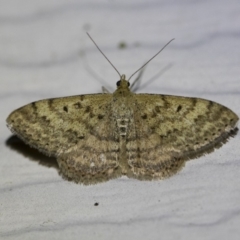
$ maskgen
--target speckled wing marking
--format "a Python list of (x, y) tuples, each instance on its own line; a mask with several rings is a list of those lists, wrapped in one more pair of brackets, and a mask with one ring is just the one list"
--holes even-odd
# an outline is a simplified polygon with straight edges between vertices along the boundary
[[(109, 108), (109, 103), (111, 102), (112, 94), (92, 94), (90, 95), (84, 95), (52, 99), (42, 100), (29, 104), (18, 109), (11, 113), (7, 119), (7, 124), (10, 130), (32, 147), (36, 148), (40, 151), (49, 156), (56, 156), (61, 171), (63, 175), (78, 182), (82, 182), (87, 184), (99, 182), (102, 178), (106, 180), (120, 174), (113, 171), (118, 165), (118, 157), (119, 147), (117, 143), (119, 136), (114, 135), (114, 131), (109, 131), (113, 122), (110, 119), (111, 112)], [(76, 149), (80, 149), (76, 155)]]
[[(132, 124), (135, 128), (134, 133), (128, 134), (132, 136), (127, 139), (127, 157), (131, 170), (128, 176), (140, 179), (162, 179), (170, 176), (177, 172), (183, 166), (185, 161), (208, 153), (221, 146), (230, 136), (234, 136), (238, 130), (236, 126), (238, 119), (237, 115), (229, 109), (217, 103), (203, 99), (150, 94), (135, 94), (135, 102), (136, 109), (134, 113)], [(134, 127), (129, 126), (129, 129), (134, 129)]]
[(92, 184), (104, 181), (124, 175), (142, 180), (162, 179), (171, 176), (181, 168), (186, 160), (191, 159), (212, 151), (226, 142), (228, 138), (237, 132), (237, 126), (238, 116), (229, 109), (219, 104), (204, 99), (148, 94), (135, 94), (130, 91), (129, 83), (123, 74), (121, 78), (117, 83), (117, 90), (112, 94), (95, 94), (43, 100), (29, 104), (12, 112), (7, 120), (8, 127), (28, 144), (49, 156), (56, 156), (61, 173), (69, 179), (85, 184)]
[(84, 95), (51, 99), (37, 101), (22, 107), (11, 113), (7, 120), (8, 127), (27, 143), (49, 156), (57, 156), (71, 147), (77, 144), (80, 140), (84, 139), (90, 130), (95, 127), (96, 123), (105, 117), (101, 113), (106, 111), (104, 109), (106, 103), (110, 101), (111, 95), (109, 94), (94, 94), (92, 95)]

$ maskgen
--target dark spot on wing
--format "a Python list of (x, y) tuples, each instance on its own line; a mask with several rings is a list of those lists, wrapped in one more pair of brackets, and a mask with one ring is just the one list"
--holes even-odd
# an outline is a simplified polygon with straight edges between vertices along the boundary
[(72, 105), (76, 108), (74, 109), (78, 109), (82, 108), (82, 106), (80, 102), (78, 102)]
[(66, 106), (64, 106), (63, 109), (65, 112), (68, 112), (68, 107)]
[(177, 111), (175, 112), (179, 112), (182, 108), (182, 106), (180, 104), (177, 108)]
[(158, 114), (160, 112), (160, 108), (161, 107), (157, 106), (156, 105), (155, 110)]
[(36, 102), (32, 102), (31, 104), (34, 111), (38, 111), (37, 110)]
[(99, 120), (103, 119), (104, 115), (99, 114), (98, 117)]
[(85, 113), (89, 113), (91, 111), (91, 107), (89, 106), (87, 106), (85, 110)]
[(49, 108), (52, 108), (53, 100), (54, 99), (50, 99), (49, 98), (48, 103)]
[(209, 112), (214, 105), (213, 101), (209, 101), (208, 106), (208, 107)]
[(85, 95), (81, 95), (80, 97), (81, 101), (83, 101), (85, 97)]

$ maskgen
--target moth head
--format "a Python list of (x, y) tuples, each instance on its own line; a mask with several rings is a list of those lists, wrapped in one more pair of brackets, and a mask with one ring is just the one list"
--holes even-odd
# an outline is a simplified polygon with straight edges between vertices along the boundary
[(130, 84), (129, 81), (126, 80), (126, 76), (123, 74), (122, 76), (121, 74), (121, 78), (116, 84), (118, 89), (119, 88), (129, 88)]

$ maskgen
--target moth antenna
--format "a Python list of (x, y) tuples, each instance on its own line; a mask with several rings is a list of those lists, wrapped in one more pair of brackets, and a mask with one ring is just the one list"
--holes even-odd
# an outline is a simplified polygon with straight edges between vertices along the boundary
[(174, 40), (176, 39), (174, 38), (172, 39), (166, 44), (161, 48), (163, 49), (161, 49), (151, 58), (142, 66), (136, 71), (132, 74), (128, 80), (129, 82), (131, 78), (139, 71), (143, 68), (152, 60), (159, 54), (162, 50)]
[(113, 67), (120, 77), (121, 79), (121, 75), (117, 69), (106, 56), (101, 50), (96, 43), (92, 38), (88, 32), (86, 32), (86, 33), (91, 40), (100, 52), (111, 65)]

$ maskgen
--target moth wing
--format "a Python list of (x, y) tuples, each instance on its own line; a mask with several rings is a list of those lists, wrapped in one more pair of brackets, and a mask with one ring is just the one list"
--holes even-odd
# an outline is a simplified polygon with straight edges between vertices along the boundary
[(135, 98), (136, 100), (136, 111), (134, 111), (134, 115), (127, 142), (127, 158), (131, 171), (127, 174), (131, 177), (142, 179), (160, 179), (170, 176), (178, 171), (183, 166), (185, 161), (189, 159), (195, 158), (210, 152), (219, 147), (226, 142), (229, 137), (235, 135), (238, 130), (236, 126), (238, 121), (238, 116), (228, 108), (217, 103), (203, 99), (161, 95), (149, 94), (137, 94)]

